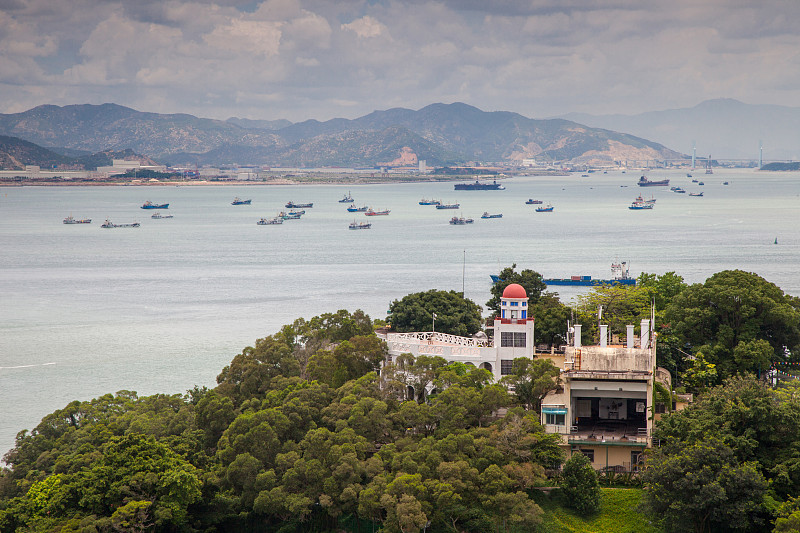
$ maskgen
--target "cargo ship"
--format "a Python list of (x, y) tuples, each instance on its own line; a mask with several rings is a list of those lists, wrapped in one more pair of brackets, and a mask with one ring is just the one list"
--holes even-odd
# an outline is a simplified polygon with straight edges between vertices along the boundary
[(161, 204), (155, 204), (149, 200), (148, 200), (140, 207), (143, 209), (168, 209), (169, 205), (169, 203)]
[(559, 278), (543, 279), (543, 282), (547, 285), (574, 286), (622, 285), (636, 285), (636, 279), (630, 277), (627, 262), (613, 263), (611, 264), (612, 279), (594, 279), (590, 276), (586, 275), (572, 276), (569, 278)]
[(478, 179), (473, 183), (459, 183), (454, 185), (454, 190), (503, 190), (506, 188), (502, 185), (497, 183), (496, 180), (491, 183), (481, 183)]
[(646, 176), (641, 176), (638, 182), (639, 187), (656, 186), (668, 186), (670, 179), (656, 180), (649, 180)]

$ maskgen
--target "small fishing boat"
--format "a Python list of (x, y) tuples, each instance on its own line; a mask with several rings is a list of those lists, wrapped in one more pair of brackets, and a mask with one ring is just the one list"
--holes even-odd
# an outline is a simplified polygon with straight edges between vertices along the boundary
[(353, 202), (353, 199), (350, 193), (350, 191), (347, 192), (349, 193), (337, 202), (342, 203), (348, 203)]
[(295, 211), (297, 210), (292, 210), (288, 212), (288, 214), (293, 216), (296, 215), (301, 216), (305, 214), (307, 212), (304, 210)]
[(536, 212), (551, 212), (554, 210), (554, 206), (548, 203), (546, 206), (541, 206), (536, 208)]
[(163, 204), (155, 204), (148, 200), (140, 207), (143, 209), (168, 209), (169, 205), (169, 203)]
[(173, 215), (169, 214), (165, 215), (163, 215), (159, 212), (157, 212), (152, 215), (151, 214), (151, 218), (156, 219), (162, 219), (173, 218)]
[(263, 218), (261, 218), (257, 223), (257, 225), (275, 225), (282, 224), (284, 220), (283, 218), (278, 217), (274, 217), (269, 219)]
[(634, 201), (628, 208), (631, 210), (647, 210), (652, 209), (654, 208), (654, 204), (650, 203), (640, 202)]
[(349, 229), (351, 230), (370, 229), (371, 227), (371, 223), (363, 222), (357, 222), (355, 221), (349, 224)]
[(64, 225), (65, 224), (89, 224), (91, 223), (91, 219), (76, 219), (71, 215), (70, 215), (63, 220)]
[(656, 200), (653, 196), (649, 199), (644, 199), (640, 194), (634, 201), (634, 203), (644, 203), (653, 204), (657, 201)]
[(470, 224), (474, 222), (472, 218), (457, 217), (455, 216), (450, 219), (449, 223), (452, 225), (461, 225)]
[(313, 208), (313, 203), (309, 203), (301, 204), (292, 202), (294, 201), (289, 201), (285, 206), (285, 207), (290, 209), (297, 208)]
[(235, 197), (231, 204), (232, 205), (250, 205), (251, 203), (251, 199), (243, 200), (238, 197)]
[(293, 220), (300, 219), (302, 215), (298, 214), (294, 214), (288, 213), (281, 211), (278, 215), (278, 217), (282, 218), (284, 220)]
[(503, 215), (501, 214), (489, 214), (488, 212), (484, 212), (481, 217), (483, 219), (489, 219), (498, 218), (502, 218)]
[(459, 209), (461, 205), (457, 203), (453, 204), (441, 204), (441, 203), (436, 205), (436, 209), (441, 209), (439, 210), (448, 209)]
[(116, 224), (112, 223), (109, 219), (106, 219), (104, 223), (100, 226), (103, 228), (123, 228), (136, 227), (140, 227), (140, 224), (138, 222), (122, 224)]
[(690, 195), (688, 196), (701, 197), (703, 196), (703, 192), (692, 192), (688, 194)]
[(543, 201), (534, 199), (530, 198), (532, 199), (528, 199), (525, 203), (529, 205), (543, 204)]
[(347, 209), (348, 212), (365, 212), (369, 209), (368, 206), (358, 207), (355, 206), (355, 204), (351, 204)]
[(375, 211), (375, 210), (371, 208), (363, 214), (367, 216), (372, 216), (389, 215), (390, 211), (390, 210)]
[(437, 200), (430, 199), (430, 200), (424, 198), (419, 201), (419, 205), (432, 205), (436, 206), (441, 204), (441, 201)]

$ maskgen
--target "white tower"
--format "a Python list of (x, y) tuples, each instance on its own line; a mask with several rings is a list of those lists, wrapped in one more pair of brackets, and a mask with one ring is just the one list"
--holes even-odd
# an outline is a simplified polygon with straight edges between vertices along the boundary
[(494, 320), (494, 346), (497, 352), (496, 368), (500, 369), (502, 375), (512, 360), (521, 357), (534, 358), (534, 319), (528, 316), (528, 298), (525, 290), (520, 284), (510, 284), (505, 288), (501, 298), (500, 315)]

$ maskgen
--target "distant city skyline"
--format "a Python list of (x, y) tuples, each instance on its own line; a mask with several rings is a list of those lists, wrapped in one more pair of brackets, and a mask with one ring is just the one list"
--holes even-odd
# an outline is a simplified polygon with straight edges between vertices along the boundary
[(489, 3), (476, 0), (409, 1), (357, 0), (269, 0), (262, 2), (230, 0), (111, 0), (7, 0), (0, 3), (0, 113), (20, 112), (42, 104), (118, 103), (141, 111), (190, 114), (211, 118), (287, 119), (294, 122), (310, 119), (354, 118), (378, 109), (398, 107), (417, 109), (434, 102), (463, 102), (487, 111), (509, 110), (537, 119), (570, 113), (629, 114), (692, 106), (712, 98), (732, 98), (748, 103), (796, 106), (800, 99), (800, 2), (728, 0), (653, 2), (574, 0), (503, 0)]

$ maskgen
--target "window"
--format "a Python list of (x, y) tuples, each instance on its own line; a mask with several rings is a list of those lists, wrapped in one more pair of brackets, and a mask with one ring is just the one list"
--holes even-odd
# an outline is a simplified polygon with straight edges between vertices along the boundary
[(522, 310), (522, 314), (521, 317), (522, 319), (526, 319), (526, 310)]
[(657, 402), (655, 405), (655, 413), (662, 413), (662, 414), (666, 412), (666, 405), (662, 402)]
[(558, 425), (562, 426), (565, 425), (565, 414), (549, 413), (545, 413), (545, 423), (548, 425)]
[(526, 347), (526, 332), (501, 332), (501, 347)]
[(519, 306), (519, 302), (510, 302), (510, 306)]
[(580, 449), (580, 452), (584, 454), (589, 460), (590, 462), (594, 462), (594, 454), (595, 450), (591, 449)]
[(501, 375), (508, 375), (512, 373), (513, 364), (513, 360), (501, 360)]
[(524, 307), (528, 306), (527, 305), (527, 302), (524, 302), (524, 301), (520, 304)]
[(502, 301), (502, 306), (506, 306), (507, 302), (506, 301)]

